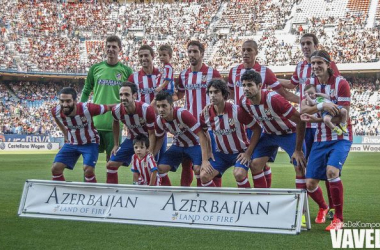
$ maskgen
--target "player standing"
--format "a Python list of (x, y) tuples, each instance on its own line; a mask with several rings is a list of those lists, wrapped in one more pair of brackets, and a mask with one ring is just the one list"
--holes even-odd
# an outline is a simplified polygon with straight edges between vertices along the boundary
[[(187, 46), (187, 52), (190, 64), (190, 67), (180, 73), (178, 81), (178, 99), (182, 99), (185, 95), (185, 107), (196, 119), (199, 123), (199, 118), (203, 108), (210, 103), (209, 96), (206, 95), (207, 84), (214, 78), (222, 78), (219, 72), (203, 63), (205, 49), (203, 44), (198, 41), (190, 41)], [(183, 179), (188, 181), (181, 182), (181, 185), (186, 186), (190, 186), (193, 176), (191, 172), (187, 171), (191, 166), (188, 161), (184, 161), (182, 166), (188, 176), (182, 176)], [(216, 177), (215, 182), (216, 186), (221, 186), (221, 179)], [(200, 176), (195, 174), (197, 181), (197, 185), (201, 186)], [(215, 144), (213, 140), (213, 136), (210, 131), (210, 136), (212, 140), (213, 148)]]
[(100, 105), (89, 103), (85, 103), (77, 102), (77, 95), (76, 90), (70, 87), (65, 87), (59, 93), (59, 104), (51, 110), (53, 118), (64, 135), (65, 143), (56, 156), (52, 168), (52, 180), (59, 181), (65, 181), (63, 173), (64, 169), (67, 168), (72, 170), (80, 156), (83, 155), (84, 174), (86, 182), (96, 182), (94, 170), (98, 158), (99, 144), (100, 140), (99, 135), (94, 125), (93, 116), (102, 115), (111, 109), (112, 105)]
[[(85, 102), (89, 100), (89, 96), (93, 91), (93, 103), (98, 104), (112, 104), (119, 103), (119, 91), (121, 83), (126, 81), (132, 73), (132, 69), (119, 62), (119, 57), (122, 47), (120, 38), (116, 36), (111, 36), (106, 39), (106, 44), (107, 60), (93, 65), (90, 69), (88, 73), (81, 97), (81, 102)], [(112, 117), (110, 113), (103, 116), (94, 117), (94, 125), (99, 132), (100, 140), (100, 145), (99, 152), (103, 152), (106, 151), (106, 160), (108, 161), (114, 144), (113, 142), (112, 123), (110, 123)]]
[[(154, 108), (148, 104), (140, 101), (136, 101), (137, 95), (137, 86), (134, 83), (128, 82), (122, 84), (120, 90), (120, 104), (116, 105), (112, 110), (113, 122), (113, 136), (115, 143), (110, 160), (107, 164), (107, 183), (111, 183), (118, 184), (118, 169), (123, 164), (127, 166), (130, 164), (133, 153), (133, 141), (136, 136), (143, 135), (149, 138), (150, 145), (154, 145), (155, 136), (154, 133), (154, 122), (156, 117), (155, 115)], [(119, 147), (118, 139), (120, 135), (120, 120), (128, 129), (127, 137)], [(153, 148), (149, 148), (149, 152), (153, 152)]]
[[(320, 111), (324, 111), (328, 112), (333, 116), (339, 115), (339, 105), (346, 109), (348, 114), (350, 109), (350, 87), (347, 81), (342, 77), (336, 76), (331, 68), (331, 59), (327, 51), (322, 50), (311, 53), (311, 64), (315, 76), (306, 81), (306, 85), (312, 84), (316, 86), (317, 92), (328, 94), (332, 103), (321, 103), (315, 106), (302, 105), (301, 110), (303, 121), (317, 123), (317, 128), (315, 136), (315, 140), (312, 147), (307, 165), (306, 176), (307, 190), (317, 190), (319, 181), (327, 179), (335, 212), (334, 218), (332, 222), (325, 230), (337, 230), (343, 228), (343, 185), (340, 177), (342, 169), (351, 147), (352, 143), (352, 128), (349, 116), (347, 122), (348, 133), (339, 135), (325, 124), (320, 116), (316, 117), (313, 115)], [(339, 122), (339, 118), (334, 118), (333, 122)], [(320, 224), (325, 221), (324, 216), (320, 220)], [(324, 209), (324, 215), (328, 212)]]

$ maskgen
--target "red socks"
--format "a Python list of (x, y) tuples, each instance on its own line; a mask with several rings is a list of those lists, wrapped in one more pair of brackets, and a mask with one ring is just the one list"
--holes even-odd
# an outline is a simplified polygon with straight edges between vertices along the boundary
[(323, 193), (321, 188), (319, 186), (314, 190), (308, 190), (308, 195), (318, 204), (319, 208), (323, 208), (324, 209), (328, 208), (328, 207), (323, 197)]
[(93, 175), (86, 177), (85, 178), (85, 182), (96, 183), (97, 183), (97, 181), (95, 176), (93, 173)]
[(107, 167), (107, 178), (106, 183), (117, 184), (118, 184), (118, 168), (116, 167)]
[(161, 186), (171, 186), (171, 182), (166, 172), (165, 174), (161, 174), (159, 175), (161, 179)]
[(206, 187), (216, 187), (216, 186), (213, 180), (209, 181), (210, 182), (203, 184), (202, 182), (201, 186)]
[(329, 203), (329, 207), (332, 208), (334, 207), (333, 204), (330, 191), (330, 186), (328, 181), (326, 179), (325, 184), (327, 192), (328, 199)]
[(65, 179), (63, 173), (60, 175), (56, 176), (52, 175), (52, 180), (55, 181), (65, 181)]
[(182, 162), (182, 169), (180, 185), (183, 186), (191, 186), (192, 180), (193, 182), (193, 177), (192, 162), (190, 159), (184, 158)]
[(343, 221), (343, 201), (344, 203), (343, 194), (344, 194), (343, 189), (343, 185), (341, 180), (338, 176), (337, 178), (331, 179), (328, 180), (330, 189), (331, 196), (334, 208), (335, 208), (335, 217), (336, 217), (342, 221)]
[(295, 179), (296, 184), (296, 188), (299, 189), (306, 189), (306, 180), (304, 176), (296, 176), (296, 181)]
[(272, 177), (271, 169), (269, 165), (266, 164), (264, 168), (264, 174), (266, 181), (268, 189), (269, 188), (271, 187)]
[(237, 182), (238, 189), (239, 188), (251, 188), (251, 186), (249, 182), (248, 177), (246, 177), (243, 181), (239, 182)]
[(220, 177), (214, 177), (213, 181), (215, 185), (215, 187), (221, 187), (222, 185), (222, 178)]
[(263, 170), (262, 172), (253, 175), (254, 188), (266, 188), (267, 186), (266, 180), (264, 174)]

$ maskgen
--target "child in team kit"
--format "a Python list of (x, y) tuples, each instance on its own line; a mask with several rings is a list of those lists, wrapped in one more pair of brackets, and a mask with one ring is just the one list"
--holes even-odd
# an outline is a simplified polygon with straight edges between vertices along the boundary
[[(162, 90), (166, 91), (172, 95), (174, 94), (174, 72), (173, 68), (170, 63), (172, 56), (172, 50), (171, 46), (167, 45), (161, 45), (158, 50), (160, 62), (162, 63), (162, 67), (160, 70), (160, 74), (158, 78), (157, 79), (157, 86), (155, 90), (157, 94), (158, 93)], [(174, 98), (173, 100), (174, 102), (178, 99)]]
[(160, 178), (158, 175), (158, 171), (156, 163), (152, 154), (150, 154), (148, 150), (149, 146), (149, 138), (144, 135), (140, 134), (141, 135), (136, 136), (133, 141), (133, 145), (135, 154), (132, 157), (132, 166), (131, 170), (133, 173), (133, 185), (139, 185), (160, 186)]
[[(343, 133), (347, 133), (347, 111), (345, 108), (339, 107), (340, 109), (340, 113), (339, 115), (341, 119), (339, 125), (340, 126), (335, 125), (332, 121), (333, 116), (328, 112), (326, 111), (322, 112), (322, 117), (323, 121), (326, 125), (327, 126), (334, 131), (339, 135), (342, 135)], [(305, 88), (305, 101), (307, 106), (321, 105), (324, 103), (331, 103), (330, 97), (326, 94), (316, 92), (316, 87), (313, 85), (307, 85)]]

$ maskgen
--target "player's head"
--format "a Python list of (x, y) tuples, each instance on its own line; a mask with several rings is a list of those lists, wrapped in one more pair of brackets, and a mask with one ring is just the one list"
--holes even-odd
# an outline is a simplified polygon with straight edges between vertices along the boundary
[(198, 41), (190, 41), (187, 46), (187, 54), (188, 52), (189, 61), (192, 66), (196, 66), (201, 64), (203, 61), (203, 60), (205, 49), (204, 45)]
[(319, 43), (318, 39), (315, 34), (309, 33), (307, 33), (303, 35), (300, 40), (301, 48), (301, 49), (303, 53), (306, 58), (310, 58), (312, 53), (318, 49), (318, 45)]
[(68, 116), (73, 113), (73, 112), (76, 108), (76, 106), (77, 100), (76, 102), (77, 97), (77, 93), (74, 88), (70, 87), (65, 87), (60, 91), (58, 95), (59, 97), (59, 102), (63, 113), (67, 116)]
[(134, 151), (135, 153), (140, 159), (144, 157), (148, 154), (149, 142), (149, 138), (143, 134), (139, 134), (134, 138), (133, 143)]
[(316, 89), (315, 85), (309, 84), (310, 85), (306, 85), (304, 89), (304, 92), (308, 94), (312, 99), (315, 99), (316, 97)]
[(106, 50), (108, 59), (112, 59), (116, 58), (117, 59), (122, 47), (120, 38), (117, 36), (113, 35), (106, 38)]
[(147, 45), (143, 45), (139, 48), (138, 53), (139, 61), (142, 67), (144, 68), (148, 68), (153, 66), (154, 52), (153, 48), (151, 46)]
[(161, 63), (169, 63), (172, 57), (172, 52), (173, 52), (171, 47), (172, 46), (164, 44), (166, 45), (161, 45), (158, 50), (159, 54), (159, 58)]
[(242, 45), (241, 51), (242, 53), (243, 62), (247, 64), (249, 64), (254, 63), (258, 54), (258, 47), (257, 43), (253, 40), (246, 40)]
[(173, 105), (173, 101), (172, 97), (168, 92), (164, 91), (160, 91), (156, 96), (155, 98), (157, 110), (158, 110), (158, 114), (163, 118), (165, 119), (171, 116), (172, 114)]
[(252, 99), (258, 95), (260, 93), (262, 85), (262, 79), (260, 73), (259, 73), (254, 70), (246, 70), (241, 77), (242, 84), (244, 92), (244, 95), (248, 98)]
[(119, 92), (120, 101), (124, 107), (127, 107), (134, 104), (135, 99), (136, 101), (137, 95), (137, 87), (135, 83), (129, 82), (128, 81), (122, 83)]
[(207, 94), (209, 95), (210, 101), (212, 104), (216, 105), (225, 100), (227, 100), (228, 96), (229, 96), (229, 92), (227, 84), (223, 79), (213, 79), (208, 83), (207, 88)]
[(313, 73), (314, 76), (318, 77), (329, 76), (329, 77), (333, 75), (333, 71), (330, 67), (331, 62), (331, 58), (328, 52), (324, 50), (318, 50), (311, 54), (311, 62)]

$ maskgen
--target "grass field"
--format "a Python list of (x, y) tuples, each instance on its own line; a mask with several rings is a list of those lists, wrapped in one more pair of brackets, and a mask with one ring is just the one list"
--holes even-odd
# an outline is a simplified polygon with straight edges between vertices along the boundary
[[(327, 224), (319, 225), (312, 223), (312, 229), (297, 236), (212, 230), (188, 229), (164, 227), (142, 226), (123, 224), (101, 223), (42, 219), (22, 218), (18, 217), (17, 213), (23, 186), (26, 179), (51, 179), (50, 167), (55, 155), (51, 152), (41, 153), (11, 153), (0, 152), (0, 249), (118, 249), (282, 249), (331, 249), (330, 233), (323, 231)], [(342, 178), (345, 189), (345, 202), (344, 209), (345, 221), (358, 221), (370, 223), (380, 223), (380, 153), (350, 153), (343, 170)], [(281, 188), (294, 188), (294, 172), (288, 162), (288, 158), (284, 153), (279, 153), (275, 164), (272, 164), (273, 182), (272, 187)], [(96, 173), (99, 182), (105, 182), (105, 156), (101, 154), (99, 160)], [(82, 181), (82, 170), (79, 164), (75, 170), (65, 172), (66, 179), (72, 181)], [(119, 182), (128, 184), (132, 182), (130, 168), (122, 168), (119, 175)], [(223, 178), (223, 186), (236, 186), (230, 169)], [(317, 206), (309, 199), (311, 217), (313, 222), (317, 212)], [(173, 173), (171, 179), (174, 186), (179, 184), (179, 173)], [(323, 182), (321, 187), (325, 190)]]

